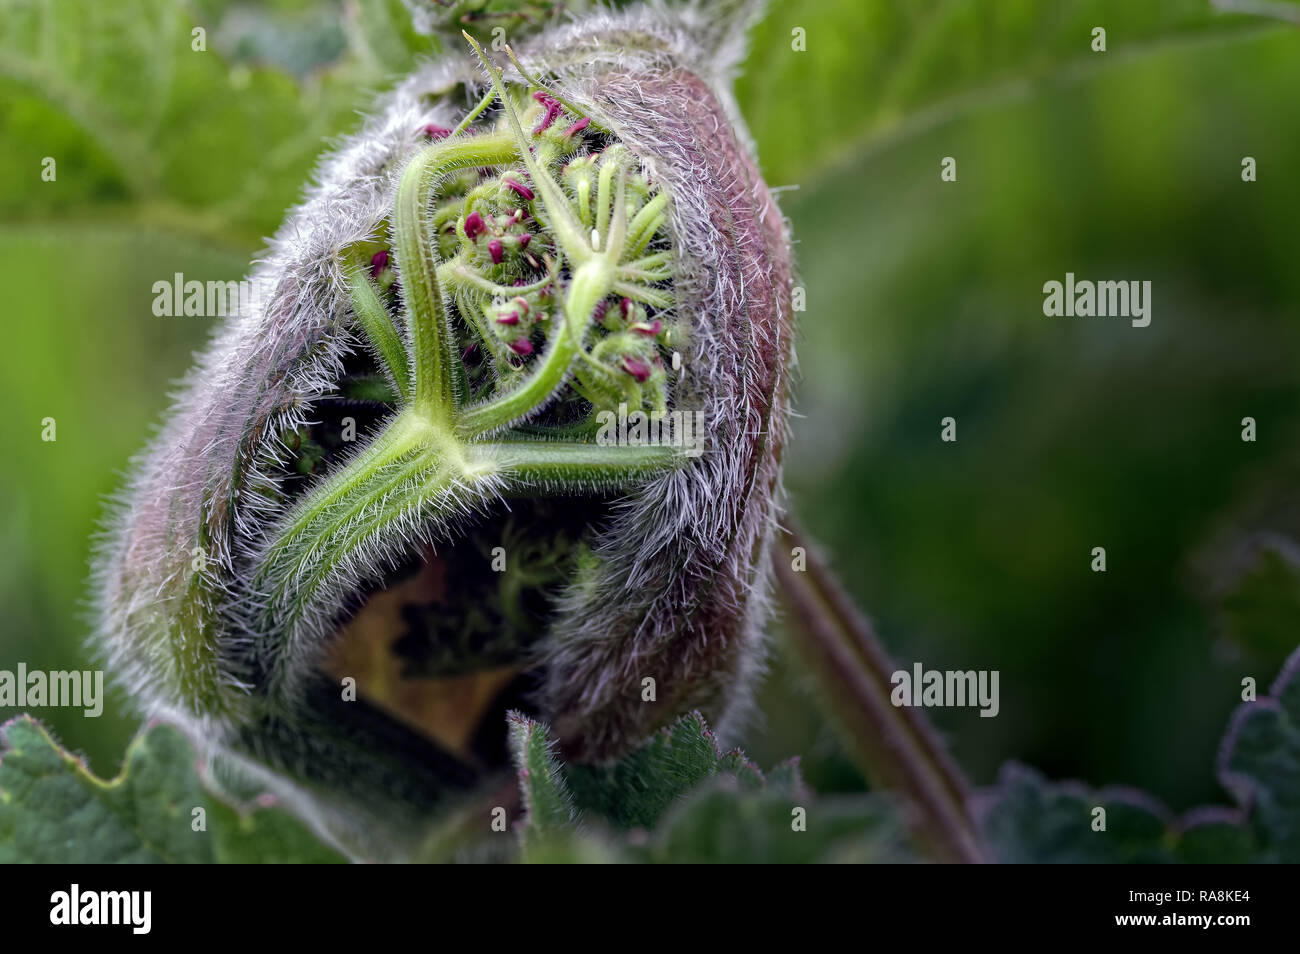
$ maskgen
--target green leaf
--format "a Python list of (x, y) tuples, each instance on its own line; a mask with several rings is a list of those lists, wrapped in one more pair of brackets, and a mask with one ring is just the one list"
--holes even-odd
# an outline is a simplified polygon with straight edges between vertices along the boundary
[(1224, 744), (1220, 770), (1221, 783), (1244, 805), (1249, 807), (1264, 848), (1263, 860), (1300, 863), (1300, 674), (1300, 652), (1299, 648), (1287, 662), (1267, 697), (1242, 704), (1231, 719)]
[(623, 863), (633, 860), (618, 840), (603, 832), (580, 829), (567, 829), (550, 832), (540, 838), (532, 837), (526, 838), (522, 860), (530, 864), (598, 864)]
[[(544, 726), (516, 714), (510, 716), (511, 741), (517, 767), (530, 766), (520, 778), (531, 822), (524, 831), (524, 859), (530, 862), (719, 862), (726, 863), (848, 861), (873, 862), (914, 860), (895, 803), (877, 794), (815, 800), (803, 784), (795, 759), (781, 764), (767, 777), (739, 750), (722, 753), (700, 713), (692, 712), (665, 729), (636, 751), (607, 767), (560, 766), (553, 757)], [(529, 835), (532, 819), (540, 815), (550, 820), (545, 839)], [(581, 812), (582, 826), (573, 826), (574, 804)]]
[[(1035, 770), (1011, 762), (1000, 772), (996, 794), (988, 806), (982, 806), (984, 836), (994, 850), (994, 857), (1004, 863), (1159, 863), (1175, 861), (1169, 840), (1168, 825), (1160, 807), (1136, 790), (1114, 789), (1092, 792), (1077, 784), (1052, 784)], [(1104, 808), (1105, 830), (1094, 830), (1094, 818), (1099, 825), (1102, 817), (1094, 813)]]
[(736, 776), (720, 775), (704, 785), (669, 812), (640, 853), (644, 860), (662, 863), (892, 863), (915, 860), (907, 844), (906, 832), (891, 802), (878, 795), (845, 796), (814, 800), (796, 799), (774, 787), (752, 792)]
[[(1242, 704), (1231, 719), (1222, 748), (1218, 778), (1239, 804), (1239, 808), (1211, 807), (1197, 809), (1176, 820), (1154, 799), (1135, 789), (1114, 788), (1092, 791), (1077, 783), (1051, 783), (1036, 771), (1011, 762), (1002, 768), (996, 788), (976, 799), (983, 834), (996, 859), (1005, 863), (1040, 863), (1295, 862), (1300, 860), (1300, 677), (1300, 652), (1295, 651), (1275, 683), (1270, 696)], [(1095, 829), (1098, 808), (1105, 809), (1105, 830)]]
[[(722, 755), (718, 762), (716, 771), (733, 776), (744, 791), (760, 791), (767, 786), (768, 780), (755, 763), (748, 758), (741, 750), (735, 749)], [(788, 766), (789, 762), (783, 764)]]
[(1239, 647), (1274, 665), (1294, 647), (1296, 640), (1295, 621), (1300, 618), (1300, 545), (1290, 538), (1274, 534), (1255, 541), (1220, 600), (1220, 616), (1227, 638)]
[(757, 772), (755, 768), (743, 764), (743, 756), (724, 758), (699, 712), (692, 712), (658, 733), (642, 747), (609, 766), (575, 766), (570, 769), (569, 780), (575, 799), (582, 810), (596, 813), (620, 828), (640, 827), (652, 828), (667, 807), (705, 779), (720, 771)]
[[(1158, 802), (1137, 789), (1113, 787), (1094, 792), (1077, 783), (1051, 783), (1035, 770), (1010, 762), (1000, 773), (996, 792), (981, 807), (984, 836), (992, 850), (992, 857), (1003, 863), (1244, 863), (1257, 859), (1255, 836), (1240, 812), (1224, 808), (1198, 809), (1175, 821)], [(1105, 809), (1105, 831), (1093, 829), (1097, 809)]]
[[(1300, 140), (1283, 94), (1300, 83), (1300, 31), (1268, 28), (1266, 33), (1231, 32), (1221, 43), (1181, 46), (937, 128), (884, 153), (863, 150), (854, 165), (781, 197), (792, 222), (807, 303), (798, 338), (803, 378), (786, 474), (795, 510), (832, 556), (836, 572), (880, 624), (888, 647), (907, 660), (946, 657), (955, 669), (997, 667), (1003, 682), (1027, 687), (995, 720), (950, 710), (930, 713), (971, 776), (990, 781), (1002, 762), (1021, 753), (1055, 752), (1071, 773), (1097, 782), (1127, 779), (1182, 805), (1216, 800), (1210, 764), (1241, 674), (1270, 675), (1297, 641), (1293, 620), (1276, 601), (1277, 625), (1292, 628), (1281, 654), (1246, 658), (1217, 646), (1197, 580), (1187, 580), (1187, 559), (1205, 535), (1290, 478), (1300, 391), (1295, 386), (1296, 272), (1280, 264), (1294, 247), (1295, 193), (1278, 185), (1243, 203), (1240, 159), (1265, 141), (1277, 169), (1300, 165)], [(1043, 281), (1077, 275), (1159, 276), (1166, 325), (1147, 336), (1100, 321), (1058, 324), (1041, 316)], [(1077, 556), (1104, 539), (1109, 559), (1123, 552), (1125, 573), (1078, 573)], [(1239, 420), (1247, 413), (1268, 424), (1258, 443), (1242, 443)], [(1282, 257), (1238, 253), (1238, 235), (1256, 235)], [(951, 413), (959, 420), (959, 443), (939, 442), (940, 420)], [(1178, 745), (1149, 727), (1158, 706), (1163, 724), (1180, 727)], [(958, 157), (959, 182), (940, 181), (940, 158)], [(1225, 319), (1222, 302), (1248, 302), (1239, 318)], [(1126, 679), (1097, 659), (1121, 659)], [(1173, 407), (1196, 426), (1172, 426)], [(986, 585), (990, 566), (1008, 585)], [(1179, 348), (1160, 336), (1176, 329)], [(1279, 520), (1267, 529), (1295, 533)]]
[(576, 821), (577, 813), (566, 783), (564, 770), (552, 751), (553, 745), (546, 726), (513, 710), (507, 716), (511, 752), (526, 810), (526, 819), (522, 827), (526, 843), (532, 835), (543, 835), (568, 828)]
[[(758, 142), (764, 175), (774, 184), (813, 180), (851, 156), (858, 157), (984, 106), (1030, 95), (1063, 79), (1149, 54), (1171, 43), (1265, 27), (1255, 18), (1218, 14), (1207, 0), (1014, 0), (831, 0), (814, 4), (771, 4), (766, 18), (753, 31), (751, 49), (737, 88), (742, 109)], [(1092, 52), (1092, 29), (1099, 26), (1107, 30), (1107, 52)], [(795, 30), (803, 30), (804, 50), (797, 49)]]
[[(327, 140), (357, 123), (355, 111), (371, 85), (410, 65), (410, 53), (345, 51), (342, 32), (326, 11), (294, 15), (263, 12), (256, 17), (223, 8), (210, 10), (201, 24), (175, 0), (62, 0), (58, 3), (13, 2), (0, 6), (0, 130), (7, 146), (0, 158), (0, 212), (37, 220), (69, 215), (123, 218), (253, 246), (278, 226), (285, 210), (294, 203)], [(380, 29), (379, 0), (364, 5), (371, 33)], [(46, 156), (56, 161), (54, 182), (40, 178)], [(350, 32), (357, 45), (363, 32)]]
[[(321, 843), (298, 821), (265, 798), (258, 800), (263, 807), (237, 809), (212, 796), (200, 782), (193, 746), (177, 728), (160, 723), (144, 729), (129, 746), (120, 776), (105, 782), (89, 773), (80, 759), (60, 748), (47, 731), (30, 716), (21, 716), (4, 725), (0, 735), (0, 863), (74, 863), (340, 862), (344, 858)], [(203, 817), (205, 830), (194, 831), (197, 818)]]
[(207, 825), (213, 840), (213, 862), (232, 864), (275, 864), (290, 863), (313, 864), (343, 863), (347, 860), (343, 855), (319, 841), (295, 816), (280, 808), (271, 796), (263, 795), (252, 809), (240, 810), (209, 795)]
[[(371, 68), (380, 73), (402, 74), (412, 69), (418, 54), (432, 54), (440, 47), (437, 41), (422, 36), (416, 31), (410, 14), (402, 0), (357, 0), (356, 13), (350, 24), (354, 48)], [(454, 39), (460, 40), (458, 33)]]
[[(0, 562), (0, 597), (10, 609), (0, 668), (13, 670), (20, 659), (47, 671), (85, 668), (85, 621), (67, 610), (85, 598), (86, 545), (102, 515), (102, 498), (113, 491), (120, 472), (166, 404), (169, 385), (186, 370), (214, 323), (210, 319), (160, 318), (151, 313), (152, 283), (180, 272), (211, 280), (239, 280), (247, 265), (247, 253), (141, 227), (31, 223), (0, 226), (0, 284), (9, 289), (7, 310), (27, 317), (8, 326), (13, 355), (0, 382), (0, 403), (9, 410), (0, 424), (0, 443), (9, 448), (8, 466), (0, 469), (0, 520), (9, 552), (23, 556)], [(48, 710), (47, 723), (64, 745), (86, 755), (101, 775), (114, 773), (140, 722), (110, 696), (100, 719), (86, 719), (76, 710)], [(59, 442), (44, 444), (21, 439), (29, 421), (48, 415), (58, 420)], [(0, 724), (21, 712), (0, 706)], [(37, 532), (41, 525), (62, 527), (58, 535)]]
[(511, 42), (518, 43), (521, 36), (554, 20), (564, 11), (582, 10), (591, 5), (588, 0), (462, 0), (405, 0), (417, 30), (443, 36), (457, 42), (463, 29), (483, 44), (495, 40), (494, 31), (502, 29)]
[(1240, 813), (1226, 809), (1203, 809), (1190, 813), (1184, 817), (1176, 848), (1178, 860), (1185, 863), (1241, 864), (1254, 862), (1258, 855), (1257, 839), (1251, 827), (1243, 824)]
[(807, 791), (802, 774), (799, 757), (794, 757), (773, 767), (766, 775), (767, 786), (771, 789), (793, 797), (803, 796)]

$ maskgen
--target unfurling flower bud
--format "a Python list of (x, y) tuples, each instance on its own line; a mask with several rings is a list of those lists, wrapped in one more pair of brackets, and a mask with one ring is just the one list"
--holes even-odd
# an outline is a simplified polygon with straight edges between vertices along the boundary
[[(506, 709), (529, 709), (552, 723), (569, 758), (598, 762), (621, 754), (682, 713), (698, 708), (724, 734), (744, 712), (748, 686), (759, 667), (769, 571), (766, 546), (776, 519), (791, 353), (791, 264), (785, 224), (758, 173), (727, 85), (745, 32), (734, 2), (713, 9), (693, 4), (601, 12), (547, 29), (498, 62), (467, 49), (412, 74), (320, 169), (319, 184), (287, 220), (253, 277), (274, 292), (222, 327), (130, 481), (97, 561), (101, 637), (113, 669), (148, 712), (188, 726), (225, 768), (255, 773), (343, 845), (365, 857), (402, 857), (408, 828), (450, 795), (476, 786), (504, 761)], [(602, 415), (622, 409), (702, 422), (702, 444), (690, 451), (672, 440), (604, 442)]]

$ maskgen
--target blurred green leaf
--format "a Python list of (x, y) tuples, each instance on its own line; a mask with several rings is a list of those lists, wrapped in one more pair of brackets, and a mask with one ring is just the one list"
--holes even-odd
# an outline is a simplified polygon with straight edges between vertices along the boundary
[(1222, 782), (1244, 805), (1249, 806), (1265, 852), (1263, 860), (1300, 863), (1300, 649), (1289, 660), (1271, 689), (1269, 697), (1243, 704), (1234, 715), (1225, 740), (1220, 775)]
[[(530, 819), (541, 816), (550, 819), (538, 838), (527, 824), (524, 830), (524, 858), (531, 862), (619, 861), (736, 863), (838, 861), (875, 862), (913, 860), (906, 832), (892, 802), (879, 795), (860, 795), (816, 800), (803, 784), (796, 760), (780, 764), (767, 777), (738, 750), (722, 753), (702, 717), (696, 711), (680, 718), (638, 749), (609, 766), (559, 766), (551, 756), (541, 724), (513, 716), (510, 722), (512, 744)], [(582, 815), (580, 824), (570, 825), (569, 790)]]
[[(0, 131), (10, 147), (0, 158), (0, 213), (37, 218), (98, 212), (209, 236), (253, 242), (275, 230), (287, 208), (299, 198), (311, 168), (328, 139), (356, 122), (355, 109), (367, 94), (366, 86), (410, 65), (413, 37), (396, 0), (365, 0), (353, 38), (365, 39), (365, 56), (344, 57), (337, 7), (331, 23), (329, 8), (293, 14), (237, 8), (210, 12), (227, 18), (197, 23), (176, 0), (62, 0), (58, 4), (8, 0), (0, 8)], [(54, 182), (40, 179), (46, 156), (57, 162)]]
[[(508, 41), (515, 42), (521, 33), (541, 27), (557, 18), (562, 13), (591, 6), (588, 0), (475, 0), (404, 0), (417, 29), (423, 32), (443, 35), (449, 39), (458, 40), (463, 29), (485, 44), (495, 39), (494, 31), (503, 30)], [(610, 0), (610, 5), (615, 5), (621, 0)]]
[[(1260, 20), (1216, 12), (1206, 0), (908, 0), (827, 0), (813, 4), (772, 3), (767, 16), (755, 29), (737, 95), (759, 144), (764, 173), (771, 183), (807, 182), (845, 162), (984, 106), (1046, 90), (1063, 78), (1133, 60), (1180, 40), (1260, 28)], [(1095, 53), (1091, 47), (1094, 26), (1107, 30), (1107, 52)], [(805, 49), (795, 49), (800, 29)]]
[[(139, 448), (168, 400), (168, 388), (186, 369), (215, 322), (209, 319), (155, 317), (151, 310), (153, 282), (180, 272), (207, 280), (238, 280), (247, 268), (249, 253), (151, 229), (84, 222), (0, 227), (0, 281), (8, 290), (4, 309), (11, 320), (0, 382), (0, 443), (7, 449), (0, 475), (0, 535), (8, 558), (0, 558), (0, 595), (9, 607), (6, 631), (0, 642), (0, 668), (13, 670), (20, 660), (45, 671), (86, 668), (88, 622), (82, 614), (91, 537), (103, 515), (103, 498), (119, 485), (121, 468)], [(67, 746), (86, 754), (99, 775), (113, 774), (139, 723), (111, 693), (103, 715), (94, 720), (52, 709), (37, 713)], [(57, 442), (41, 441), (41, 421), (48, 416), (57, 421)], [(18, 710), (0, 708), (0, 722), (19, 714)]]
[(891, 802), (879, 795), (859, 795), (817, 799), (797, 798), (774, 786), (758, 791), (749, 790), (734, 776), (723, 774), (710, 779), (668, 813), (644, 846), (633, 849), (634, 857), (656, 863), (800, 864), (805, 863), (897, 863), (917, 860), (908, 845), (906, 833)]
[(581, 829), (571, 828), (549, 832), (542, 836), (527, 836), (521, 860), (529, 864), (601, 864), (626, 863), (632, 860), (628, 855), (623, 844), (606, 833), (585, 828)]
[[(121, 776), (105, 782), (90, 774), (79, 759), (59, 747), (43, 726), (24, 715), (4, 725), (0, 740), (0, 862), (73, 863), (172, 862), (176, 863), (327, 862), (344, 860), (322, 844), (294, 818), (278, 808), (265, 807), (237, 810), (206, 792), (196, 772), (194, 748), (177, 728), (158, 724), (143, 731), (130, 746)], [(203, 809), (205, 830), (195, 831), (195, 809)]]
[[(1006, 765), (999, 776), (997, 790), (986, 807), (983, 829), (994, 858), (1001, 863), (1172, 863), (1179, 860), (1177, 839), (1161, 806), (1137, 790), (1114, 788), (1094, 792), (1074, 784), (1049, 782), (1037, 771), (1014, 763)], [(1241, 860), (1250, 833), (1239, 826), (1217, 820), (1210, 823), (1218, 860)], [(1198, 845), (1212, 835), (1196, 835)], [(1105, 830), (1095, 829), (1104, 819)]]
[[(1236, 808), (1203, 807), (1174, 820), (1159, 802), (1140, 791), (1120, 787), (1091, 791), (1077, 783), (1049, 783), (1039, 772), (1011, 762), (1002, 768), (996, 788), (979, 796), (977, 808), (984, 836), (996, 859), (1004, 863), (1041, 863), (1300, 862), (1300, 653), (1298, 649), (1283, 668), (1268, 697), (1242, 704), (1231, 719), (1223, 744), (1218, 778), (1240, 805)], [(1102, 819), (1097, 810), (1104, 809), (1104, 831), (1098, 828)]]
[(546, 726), (517, 712), (510, 712), (507, 717), (511, 752), (527, 815), (521, 827), (526, 841), (535, 835), (541, 836), (570, 826), (575, 821), (576, 811), (565, 781), (563, 768), (553, 753)]
[[(885, 152), (862, 151), (839, 172), (781, 198), (793, 223), (808, 312), (800, 317), (798, 410), (786, 473), (795, 508), (899, 663), (999, 671), (1006, 691), (996, 720), (953, 708), (931, 714), (972, 779), (986, 783), (1011, 755), (1054, 775), (1127, 779), (1181, 809), (1216, 797), (1207, 766), (1241, 677), (1260, 664), (1226, 655), (1187, 564), (1225, 517), (1295, 456), (1300, 410), (1294, 355), (1300, 353), (1294, 223), (1300, 209), (1288, 170), (1300, 166), (1300, 134), (1285, 93), (1300, 83), (1300, 32), (1270, 28), (1212, 44), (1172, 47), (1031, 98), (958, 118)], [(1081, 276), (1154, 279), (1153, 325), (1143, 330), (1105, 321), (1054, 321), (1042, 316), (1042, 284), (1069, 271)], [(1276, 174), (1249, 185), (1240, 178), (1242, 156), (1254, 155)], [(1108, 549), (1109, 572), (1090, 573), (1087, 554), (1098, 544)], [(1248, 413), (1262, 423), (1258, 442), (1242, 442), (1240, 420)], [(1187, 743), (1170, 748), (1163, 733), (1137, 726), (1175, 725)], [(940, 158), (958, 157), (958, 181), (940, 181)], [(940, 421), (957, 418), (958, 441), (940, 441)]]
[(440, 47), (440, 39), (422, 36), (417, 32), (406, 4), (401, 0), (356, 0), (356, 13), (348, 21), (353, 48), (367, 65), (377, 73), (399, 75), (413, 69), (418, 55), (435, 55)]
[(1263, 659), (1272, 660), (1283, 657), (1297, 644), (1297, 622), (1300, 618), (1300, 549), (1294, 541), (1284, 538), (1260, 540), (1249, 565), (1243, 568), (1221, 600), (1221, 613), (1227, 636), (1232, 642)]

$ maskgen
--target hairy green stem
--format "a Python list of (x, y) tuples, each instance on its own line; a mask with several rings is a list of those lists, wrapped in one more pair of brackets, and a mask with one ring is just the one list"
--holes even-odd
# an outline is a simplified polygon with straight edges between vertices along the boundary
[(405, 345), (391, 317), (379, 297), (364, 267), (353, 265), (347, 270), (346, 279), (355, 314), (371, 345), (392, 379), (404, 404), (410, 401), (410, 370)]
[(645, 205), (638, 211), (629, 224), (626, 245), (626, 252), (630, 256), (638, 256), (664, 223), (664, 211), (668, 203), (668, 193), (661, 191), (647, 201)]
[(550, 397), (563, 381), (574, 359), (582, 349), (587, 324), (596, 306), (609, 292), (611, 285), (609, 268), (600, 258), (590, 260), (574, 271), (565, 301), (563, 326), (553, 337), (540, 365), (521, 386), (505, 395), (464, 412), (459, 429), (463, 436), (472, 437), (503, 428), (523, 418)]
[(537, 161), (528, 145), (529, 141), (506, 94), (500, 71), (491, 65), (481, 47), (468, 33), (463, 33), (489, 74), (494, 89), (501, 102), (509, 125), (519, 145), (521, 157), (533, 181), (557, 242), (569, 258), (581, 264), (593, 253), (585, 239), (582, 228), (570, 209), (567, 197), (550, 175)]
[(409, 163), (400, 180), (394, 214), (394, 232), (398, 268), (411, 327), (412, 362), (414, 369), (413, 405), (428, 421), (447, 426), (451, 412), (459, 404), (449, 366), (455, 357), (451, 349), (451, 331), (447, 321), (437, 276), (436, 234), (430, 220), (429, 205), (435, 183), (446, 174), (457, 169), (512, 161), (516, 155), (515, 141), (505, 134), (492, 134), (461, 139), (448, 139), (428, 146)]
[(553, 488), (557, 486), (612, 489), (626, 486), (646, 477), (671, 469), (681, 463), (683, 456), (679, 448), (656, 445), (627, 445), (609, 446), (591, 443), (578, 443), (539, 440), (535, 441), (511, 441), (480, 445), (499, 462), (502, 472), (516, 488)]

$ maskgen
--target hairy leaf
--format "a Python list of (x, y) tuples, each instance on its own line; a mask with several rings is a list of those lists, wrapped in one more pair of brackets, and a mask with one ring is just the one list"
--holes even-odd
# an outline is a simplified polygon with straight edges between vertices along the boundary
[[(1051, 783), (1035, 770), (1011, 762), (1000, 773), (996, 793), (981, 808), (983, 834), (991, 849), (991, 856), (1004, 863), (1171, 863), (1178, 860), (1178, 838), (1164, 809), (1150, 797), (1135, 789), (1113, 788), (1093, 791), (1074, 783)], [(1225, 843), (1236, 846), (1240, 833), (1227, 838)], [(1219, 825), (1215, 822), (1217, 835), (1228, 835)]]
[(577, 814), (566, 784), (564, 770), (552, 750), (553, 745), (546, 726), (517, 712), (512, 712), (507, 715), (511, 751), (527, 814), (523, 829), (526, 839), (535, 834), (543, 835), (568, 827), (576, 820)]
[(1220, 765), (1220, 781), (1250, 810), (1263, 847), (1262, 860), (1292, 863), (1300, 862), (1300, 649), (1290, 657), (1272, 688), (1269, 697), (1242, 704), (1232, 718), (1225, 740)]
[[(559, 766), (547, 746), (544, 726), (513, 714), (510, 723), (512, 743), (520, 778), (530, 818), (537, 817), (536, 804), (551, 822), (545, 839), (536, 839), (524, 828), (524, 859), (530, 862), (684, 862), (723, 863), (851, 861), (856, 862), (908, 861), (914, 859), (895, 803), (877, 794), (815, 800), (803, 784), (795, 759), (779, 764), (767, 777), (739, 750), (722, 753), (700, 713), (692, 712), (665, 729), (638, 750), (608, 767)], [(576, 814), (565, 814), (570, 792), (582, 815), (581, 826), (567, 824)]]
[[(298, 820), (261, 798), (262, 807), (239, 810), (212, 796), (204, 787), (196, 770), (194, 749), (180, 731), (168, 725), (153, 725), (140, 733), (129, 748), (121, 775), (105, 782), (89, 773), (78, 758), (62, 749), (39, 723), (25, 715), (8, 722), (0, 733), (0, 862), (59, 863), (172, 863), (337, 862), (344, 859), (318, 841)], [(201, 817), (203, 830), (193, 830)]]
[(878, 795), (844, 796), (814, 800), (794, 798), (774, 787), (752, 792), (734, 776), (720, 775), (687, 797), (681, 805), (668, 813), (645, 847), (636, 853), (642, 860), (665, 863), (892, 863), (915, 860), (893, 803)]
[(570, 771), (570, 784), (581, 807), (604, 817), (617, 826), (651, 828), (669, 805), (707, 778), (720, 771), (757, 771), (740, 760), (724, 765), (724, 758), (700, 714), (695, 711), (663, 729), (641, 748), (609, 766), (574, 766)]
[[(1175, 819), (1156, 800), (1138, 790), (1123, 788), (1089, 789), (1075, 782), (1051, 783), (1036, 771), (1013, 763), (1004, 766), (995, 789), (977, 797), (977, 810), (990, 851), (998, 861), (1038, 863), (1300, 862), (1300, 677), (1300, 650), (1295, 651), (1276, 681), (1270, 696), (1242, 704), (1231, 719), (1220, 756), (1219, 781), (1237, 799), (1238, 807), (1202, 807)], [(1105, 810), (1103, 830), (1098, 809)]]

